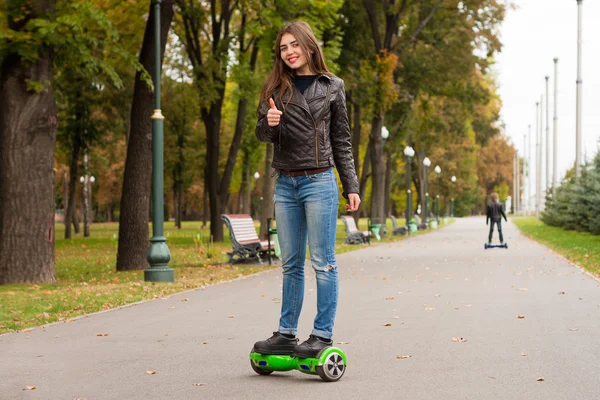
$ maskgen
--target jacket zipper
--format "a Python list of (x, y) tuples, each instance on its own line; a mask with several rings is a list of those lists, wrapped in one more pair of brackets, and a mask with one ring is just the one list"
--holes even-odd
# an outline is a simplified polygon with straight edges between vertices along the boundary
[[(307, 113), (311, 118), (315, 131), (315, 150), (316, 168), (320, 167), (319, 166), (319, 152), (318, 135), (319, 137), (318, 129), (318, 125), (314, 118), (308, 109), (307, 109), (301, 105), (292, 102), (288, 102), (288, 103), (296, 106), (302, 109), (307, 112)], [(328, 88), (325, 100), (323, 107), (321, 111), (321, 119), (324, 123), (324, 111), (327, 106), (329, 102), (330, 93), (331, 87), (331, 83)], [(324, 135), (325, 137), (325, 132)]]
[(316, 144), (315, 150), (316, 158), (317, 163), (316, 164), (318, 168), (318, 126), (309, 110), (307, 109), (303, 106), (299, 104), (291, 102), (286, 103), (291, 104), (296, 106), (304, 110), (310, 117), (313, 123), (314, 128), (315, 130)]

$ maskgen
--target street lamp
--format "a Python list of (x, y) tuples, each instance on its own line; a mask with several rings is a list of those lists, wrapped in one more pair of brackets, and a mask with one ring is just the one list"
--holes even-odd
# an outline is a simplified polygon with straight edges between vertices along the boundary
[(407, 159), (406, 165), (407, 171), (407, 176), (406, 180), (407, 186), (406, 188), (407, 192), (407, 199), (406, 220), (407, 232), (410, 232), (410, 226), (412, 207), (411, 179), (411, 160), (415, 153), (414, 149), (407, 145), (404, 149), (404, 154)]
[[(83, 208), (84, 230), (84, 237), (90, 237), (90, 227), (89, 229), (90, 222), (90, 218), (91, 196), (89, 184), (95, 182), (95, 177), (90, 175), (86, 173), (86, 175), (80, 177), (80, 181), (83, 185)], [(86, 159), (88, 154), (85, 154)]]
[(437, 174), (436, 181), (436, 221), (439, 225), (440, 220), (439, 219), (439, 208), (440, 204), (439, 187), (439, 177), (441, 172), (441, 168), (437, 164), (434, 170)]
[(383, 125), (381, 132), (382, 139), (386, 140), (389, 136), (389, 130), (384, 126)]
[(174, 282), (174, 270), (168, 266), (171, 257), (164, 235), (164, 167), (163, 125), (164, 119), (160, 106), (161, 57), (160, 28), (160, 10), (162, 0), (152, 0), (152, 5), (154, 9), (154, 80), (154, 112), (152, 116), (152, 189), (152, 236), (149, 249), (146, 257), (150, 267), (144, 271), (144, 280), (154, 282)]
[[(260, 213), (259, 209), (260, 211), (262, 201), (262, 197), (260, 197), (260, 202), (256, 208), (255, 209), (255, 215), (256, 217), (256, 213)], [(260, 177), (260, 175), (258, 171), (256, 171), (253, 175), (254, 178), (257, 182)], [(260, 214), (259, 217), (254, 219), (258, 219), (260, 218)], [(256, 189), (256, 182), (255, 184), (255, 191)]]
[(425, 157), (423, 161), (423, 164), (425, 168), (425, 220), (425, 224), (428, 224), (429, 221), (428, 210), (429, 193), (428, 192), (428, 168), (431, 164), (430, 158), (426, 157)]
[(457, 180), (456, 176), (452, 176), (451, 179), (452, 183), (453, 183), (452, 187), (452, 191), (451, 206), (451, 216), (453, 219), (454, 215), (454, 190), (455, 192), (454, 184), (455, 184)]

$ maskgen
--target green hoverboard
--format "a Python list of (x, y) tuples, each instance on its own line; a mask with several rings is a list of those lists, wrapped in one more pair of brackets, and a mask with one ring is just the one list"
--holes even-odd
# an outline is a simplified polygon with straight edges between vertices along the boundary
[(339, 348), (333, 347), (327, 347), (319, 352), (316, 358), (300, 358), (287, 355), (265, 355), (255, 352), (254, 347), (250, 354), (250, 361), (252, 369), (259, 375), (268, 375), (275, 371), (287, 371), (296, 369), (304, 373), (314, 375), (319, 375), (322, 380), (328, 382), (334, 382), (339, 380), (343, 375), (346, 369), (346, 356)]

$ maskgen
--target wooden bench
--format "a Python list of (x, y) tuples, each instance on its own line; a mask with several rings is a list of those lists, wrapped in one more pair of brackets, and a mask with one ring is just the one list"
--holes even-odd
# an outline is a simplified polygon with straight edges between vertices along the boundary
[(397, 223), (396, 217), (394, 215), (390, 215), (390, 219), (392, 220), (393, 228), (393, 235), (401, 235), (403, 236), (407, 234), (407, 228), (403, 226), (404, 227), (399, 227)]
[(221, 214), (222, 219), (229, 229), (232, 246), (232, 252), (227, 253), (230, 258), (228, 262), (232, 264), (253, 259), (257, 260), (259, 264), (262, 264), (262, 258), (269, 251), (274, 251), (275, 247), (272, 241), (270, 249), (267, 241), (262, 241), (258, 238), (252, 218), (246, 214)]
[(370, 237), (371, 233), (368, 231), (359, 231), (354, 220), (352, 216), (344, 215), (340, 217), (343, 221), (345, 225), (347, 236), (344, 242), (347, 244), (361, 244), (370, 243)]

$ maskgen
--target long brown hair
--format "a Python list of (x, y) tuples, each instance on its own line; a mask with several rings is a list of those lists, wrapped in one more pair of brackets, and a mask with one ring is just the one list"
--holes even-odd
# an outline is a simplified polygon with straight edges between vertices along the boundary
[(289, 93), (290, 97), (293, 90), (292, 82), (293, 70), (285, 64), (281, 57), (280, 43), (283, 35), (289, 33), (295, 37), (306, 57), (311, 71), (318, 74), (334, 75), (327, 68), (323, 52), (310, 26), (306, 22), (300, 21), (294, 21), (285, 24), (278, 34), (275, 44), (275, 59), (273, 69), (265, 81), (261, 93), (259, 106), (273, 96), (275, 91), (279, 89), (279, 99), (283, 103), (283, 96)]

